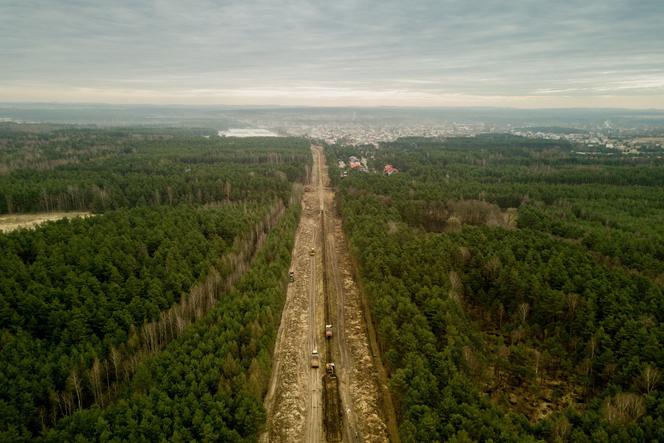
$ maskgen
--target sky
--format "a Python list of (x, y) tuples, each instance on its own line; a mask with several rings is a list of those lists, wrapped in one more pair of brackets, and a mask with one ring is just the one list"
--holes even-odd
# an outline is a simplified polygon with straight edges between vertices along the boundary
[(108, 1), (48, 0), (0, 0), (0, 102), (25, 102), (349, 106), (480, 106), (529, 108), (574, 107), (664, 108), (664, 0), (572, 0), (360, 1), (336, 0), (319, 1), (117, 0)]

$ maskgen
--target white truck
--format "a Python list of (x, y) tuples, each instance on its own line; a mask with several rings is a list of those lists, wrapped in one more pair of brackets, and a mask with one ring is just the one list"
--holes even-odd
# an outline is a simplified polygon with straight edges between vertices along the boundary
[(317, 350), (318, 349), (314, 349), (311, 355), (310, 363), (312, 368), (319, 368), (320, 366), (320, 355)]

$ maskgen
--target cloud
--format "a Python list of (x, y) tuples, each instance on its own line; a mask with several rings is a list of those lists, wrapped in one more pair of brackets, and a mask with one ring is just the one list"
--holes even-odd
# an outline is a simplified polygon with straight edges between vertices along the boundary
[[(211, 98), (264, 103), (304, 101), (312, 105), (319, 101), (357, 102), (422, 103), (454, 101), (463, 96), (471, 104), (484, 100), (489, 104), (502, 101), (555, 103), (555, 98), (573, 95), (593, 103), (612, 93), (618, 105), (638, 106), (646, 95), (661, 95), (664, 72), (664, 3), (657, 1), (592, 0), (581, 3), (568, 0), (553, 3), (538, 0), (492, 1), (420, 1), (410, 4), (400, 1), (226, 1), (198, 0), (186, 2), (171, 0), (97, 2), (78, 0), (6, 0), (0, 4), (1, 100), (15, 99), (29, 90), (59, 97), (67, 90), (72, 102), (113, 98), (167, 102), (210, 102)], [(209, 96), (191, 91), (212, 91)]]

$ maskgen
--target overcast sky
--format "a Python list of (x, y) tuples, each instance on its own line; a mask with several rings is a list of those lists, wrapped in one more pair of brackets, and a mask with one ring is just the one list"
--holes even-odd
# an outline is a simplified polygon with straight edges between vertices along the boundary
[(119, 0), (105, 1), (49, 0), (0, 0), (0, 101), (225, 104), (569, 107), (664, 107), (664, 0), (615, 0), (407, 1), (307, 1)]

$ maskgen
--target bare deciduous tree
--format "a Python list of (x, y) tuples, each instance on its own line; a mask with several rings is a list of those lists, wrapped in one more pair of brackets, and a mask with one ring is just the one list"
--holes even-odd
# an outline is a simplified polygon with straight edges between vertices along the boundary
[(463, 262), (467, 262), (471, 257), (471, 253), (469, 249), (467, 247), (461, 246), (459, 248), (459, 254)]
[(619, 393), (606, 400), (604, 407), (604, 415), (606, 420), (612, 424), (626, 424), (634, 421), (641, 417), (645, 412), (645, 401), (641, 396), (631, 393)]
[(588, 347), (589, 357), (591, 361), (594, 360), (596, 354), (597, 346), (597, 338), (594, 334), (589, 340)]
[(568, 314), (569, 318), (574, 318), (575, 313), (579, 303), (579, 295), (574, 293), (570, 293), (572, 294), (567, 294), (566, 301), (567, 302)]
[(536, 379), (539, 380), (540, 371), (541, 357), (541, 353), (537, 350), (533, 350), (533, 355), (534, 371)]
[(505, 309), (503, 304), (499, 303), (496, 309), (496, 311), (498, 318), (498, 329), (500, 330), (502, 329), (502, 325), (505, 313)]
[(655, 367), (647, 365), (642, 369), (639, 379), (640, 385), (643, 390), (646, 394), (650, 394), (656, 387), (659, 382), (660, 378), (660, 374), (659, 370)]
[(463, 299), (461, 295), (457, 292), (452, 289), (450, 289), (448, 293), (448, 295), (449, 299), (460, 306), (462, 305)]
[(90, 370), (90, 380), (92, 388), (95, 403), (103, 407), (103, 396), (101, 376), (101, 365), (99, 359), (95, 358), (93, 362), (92, 366)]
[(119, 377), (118, 370), (121, 360), (120, 354), (117, 349), (114, 346), (110, 351), (110, 358), (114, 368), (115, 382), (119, 381)]
[(517, 311), (520, 319), (522, 323), (526, 323), (526, 321), (529, 311), (529, 304), (524, 302), (524, 303), (519, 304)]
[(71, 388), (73, 388), (77, 398), (78, 409), (80, 410), (82, 408), (81, 387), (81, 381), (78, 372), (78, 370), (75, 366), (71, 371), (68, 382)]
[(564, 416), (560, 416), (553, 422), (552, 427), (552, 433), (553, 441), (558, 442), (566, 442), (572, 429), (572, 427), (568, 419)]
[(457, 272), (453, 270), (449, 272), (449, 277), (450, 283), (452, 290), (459, 293), (459, 294), (463, 294), (463, 284)]

